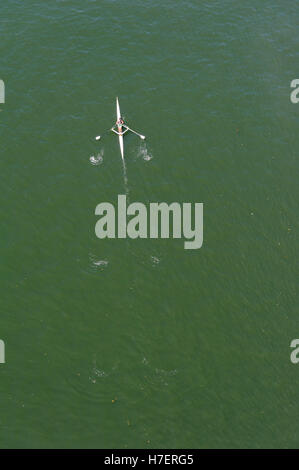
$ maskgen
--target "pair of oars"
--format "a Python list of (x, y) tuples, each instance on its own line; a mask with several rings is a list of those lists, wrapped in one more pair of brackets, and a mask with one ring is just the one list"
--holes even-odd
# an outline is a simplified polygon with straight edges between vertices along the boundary
[[(133, 130), (127, 126), (122, 126), (124, 127), (128, 130), (132, 132), (138, 136), (143, 140), (145, 140), (146, 137)], [(101, 137), (100, 135), (95, 137), (96, 140), (100, 140), (102, 136)], [(106, 131), (106, 133), (111, 131), (112, 129), (113, 131), (113, 128), (108, 131)]]

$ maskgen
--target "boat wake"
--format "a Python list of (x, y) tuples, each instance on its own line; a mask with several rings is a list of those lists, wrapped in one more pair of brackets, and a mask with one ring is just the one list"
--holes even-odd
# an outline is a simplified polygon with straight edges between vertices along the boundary
[(124, 185), (125, 193), (128, 198), (129, 195), (129, 191), (128, 182), (126, 166), (124, 158), (123, 160), (123, 171), (124, 181)]

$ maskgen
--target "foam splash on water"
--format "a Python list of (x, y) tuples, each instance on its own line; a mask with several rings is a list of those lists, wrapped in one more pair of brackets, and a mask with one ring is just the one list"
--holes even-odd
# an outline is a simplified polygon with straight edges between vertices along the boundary
[(89, 160), (90, 160), (91, 164), (94, 165), (100, 165), (103, 161), (103, 156), (104, 152), (102, 149), (101, 152), (96, 155), (97, 156), (92, 155)]
[(145, 143), (144, 143), (140, 145), (138, 152), (138, 157), (143, 159), (145, 161), (150, 161), (153, 157), (149, 151), (148, 150)]
[(96, 261), (93, 261), (93, 265), (99, 267), (106, 267), (108, 265), (108, 261), (106, 260), (100, 260)]
[(151, 256), (151, 261), (153, 266), (155, 266), (159, 264), (160, 263), (160, 259), (159, 258), (155, 256)]
[(103, 370), (98, 368), (97, 365), (97, 360), (95, 355), (93, 362), (93, 365), (91, 373), (91, 376), (89, 376), (89, 380), (93, 383), (95, 384), (97, 382), (97, 378), (103, 379), (104, 378), (108, 377), (109, 373), (108, 373)]
[(89, 256), (91, 265), (93, 269), (97, 269), (101, 270), (105, 269), (108, 265), (108, 260), (104, 259), (97, 259), (95, 255), (91, 254)]
[(108, 377), (109, 373), (108, 375), (105, 371), (94, 368), (92, 372), (92, 376), (89, 377), (89, 379), (92, 383), (96, 383), (98, 377), (99, 378), (104, 378)]
[(155, 371), (158, 374), (162, 376), (173, 376), (177, 375), (178, 371), (177, 369), (169, 370), (160, 369), (156, 368)]

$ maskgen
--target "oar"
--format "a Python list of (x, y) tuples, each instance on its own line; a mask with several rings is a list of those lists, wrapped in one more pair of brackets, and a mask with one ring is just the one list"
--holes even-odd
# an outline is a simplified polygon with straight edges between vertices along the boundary
[(127, 126), (125, 126), (128, 130), (139, 136), (143, 141), (146, 137), (138, 133)]

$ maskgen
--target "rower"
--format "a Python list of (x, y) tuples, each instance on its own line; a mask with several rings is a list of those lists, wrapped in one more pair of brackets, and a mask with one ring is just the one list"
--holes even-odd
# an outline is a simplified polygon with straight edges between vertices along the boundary
[[(121, 117), (119, 105), (118, 98), (116, 98), (116, 110), (117, 118), (116, 122), (110, 130), (117, 134), (119, 137), (122, 156), (123, 158), (123, 141), (121, 137), (127, 132), (129, 131), (135, 134), (141, 138), (143, 141), (146, 137), (142, 135), (127, 126), (124, 122), (123, 118)], [(96, 140), (102, 139), (100, 135), (96, 137)]]
[(121, 117), (116, 121), (116, 125), (120, 126), (124, 125), (124, 122), (122, 118)]
[[(119, 135), (123, 135), (128, 131), (128, 127), (124, 124), (124, 120), (120, 117), (116, 122), (112, 129), (111, 130), (117, 134)], [(123, 127), (126, 129), (122, 132), (119, 132), (116, 130), (115, 129), (116, 126), (118, 129)]]

